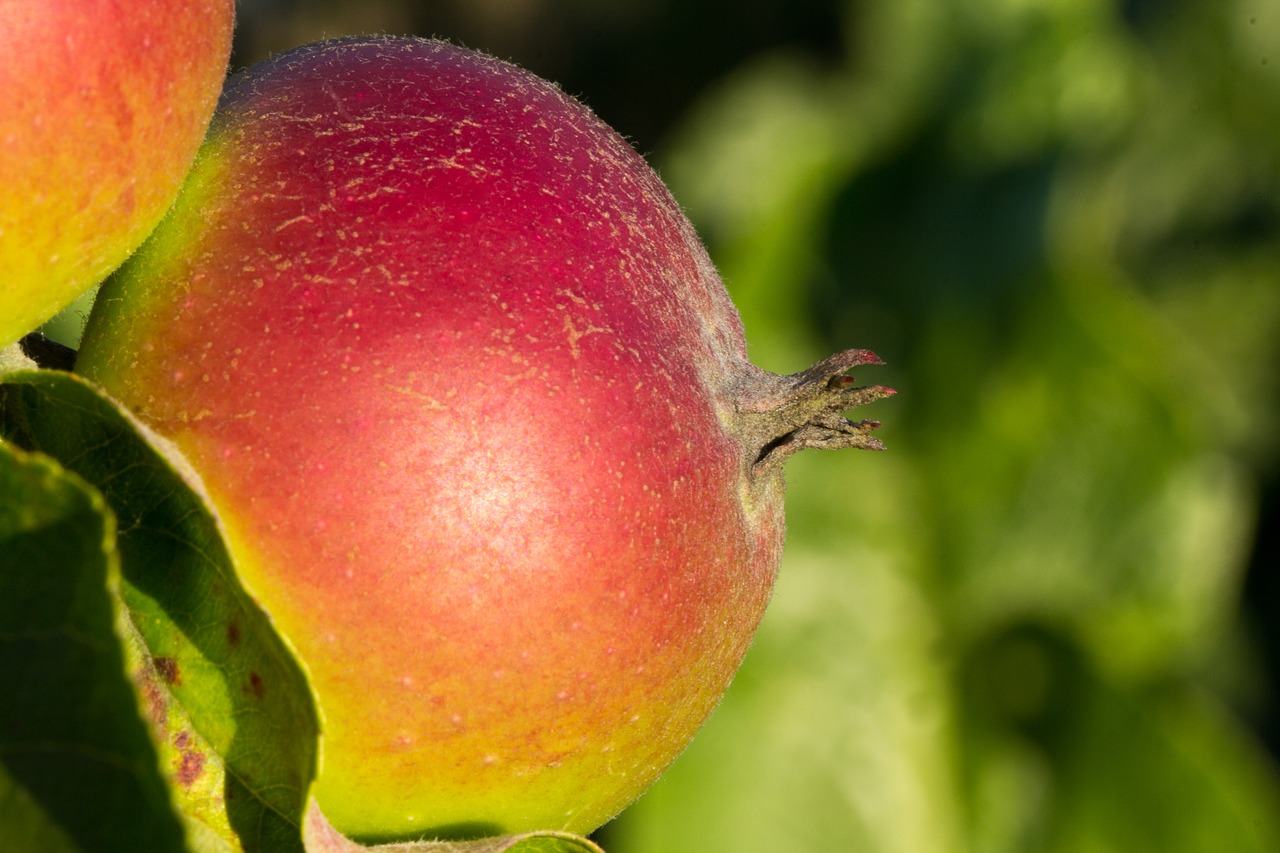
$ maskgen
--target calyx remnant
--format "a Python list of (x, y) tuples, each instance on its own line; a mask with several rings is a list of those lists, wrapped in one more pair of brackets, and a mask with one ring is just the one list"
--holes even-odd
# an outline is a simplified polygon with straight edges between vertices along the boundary
[(734, 431), (747, 446), (754, 449), (752, 477), (764, 477), (776, 473), (790, 456), (805, 448), (884, 450), (884, 444), (871, 434), (881, 423), (874, 420), (853, 421), (843, 415), (847, 411), (895, 394), (894, 389), (879, 385), (859, 386), (846, 372), (861, 365), (880, 365), (884, 362), (870, 350), (852, 349), (833, 354), (805, 370), (789, 375), (779, 375), (760, 370), (744, 373), (731, 391), (734, 401)]

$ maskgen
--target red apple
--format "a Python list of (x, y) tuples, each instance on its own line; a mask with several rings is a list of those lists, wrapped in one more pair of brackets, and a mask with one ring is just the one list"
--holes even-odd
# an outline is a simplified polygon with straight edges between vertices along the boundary
[(655, 173), (623, 139), (559, 89), (511, 65), (439, 42), (372, 37), (306, 46), (259, 65), (231, 83), (173, 216), (102, 291), (85, 336), (78, 367), (178, 445), (204, 479), (246, 580), (311, 672), (325, 726), (318, 803), (337, 828), (364, 839), (544, 829), (593, 830), (638, 796), (680, 752), (719, 700), (743, 656), (768, 600), (782, 546), (781, 461), (801, 446), (880, 446), (839, 412), (890, 392), (856, 387), (843, 372), (876, 357), (852, 350), (788, 378), (749, 365), (738, 315), (691, 227)]
[(209, 124), (227, 67), (234, 14), (234, 0), (0, 0), (0, 346), (6, 345), (44, 321), (102, 279), (142, 242), (172, 202)]

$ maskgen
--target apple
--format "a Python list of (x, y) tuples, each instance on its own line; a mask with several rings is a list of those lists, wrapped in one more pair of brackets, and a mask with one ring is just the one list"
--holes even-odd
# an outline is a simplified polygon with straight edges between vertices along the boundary
[(10, 343), (43, 322), (101, 280), (143, 241), (173, 201), (208, 125), (228, 66), (235, 0), (0, 0), (0, 347)]
[(770, 596), (783, 542), (782, 461), (804, 446), (880, 448), (869, 420), (853, 424), (840, 413), (891, 391), (855, 385), (845, 371), (877, 357), (851, 349), (793, 376), (772, 375), (748, 363), (740, 319), (688, 220), (644, 158), (579, 102), (518, 67), (438, 41), (376, 36), (302, 46), (231, 80), (206, 142), (171, 216), (103, 289), (89, 321), (77, 367), (175, 444), (202, 477), (246, 582), (310, 672), (325, 726), (316, 800), (336, 828), (363, 841), (556, 829), (589, 833), (641, 794), (684, 747), (717, 703), (742, 659)]

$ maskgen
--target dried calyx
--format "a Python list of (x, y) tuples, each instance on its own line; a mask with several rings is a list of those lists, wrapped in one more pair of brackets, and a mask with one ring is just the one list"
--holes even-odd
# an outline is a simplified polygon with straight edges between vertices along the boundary
[(788, 457), (805, 448), (837, 449), (850, 447), (869, 450), (884, 450), (884, 444), (870, 433), (881, 425), (875, 420), (852, 421), (844, 416), (845, 412), (897, 393), (891, 388), (878, 385), (859, 386), (846, 372), (858, 366), (883, 364), (882, 360), (871, 351), (854, 349), (839, 352), (798, 373), (783, 375), (753, 370), (733, 388), (735, 432), (749, 447), (758, 448), (753, 459), (752, 477), (765, 477), (777, 472)]

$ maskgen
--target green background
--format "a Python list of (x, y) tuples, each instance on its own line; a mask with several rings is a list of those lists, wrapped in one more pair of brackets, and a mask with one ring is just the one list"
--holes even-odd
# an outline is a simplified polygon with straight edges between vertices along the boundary
[(1275, 0), (813, 0), (479, 0), (442, 2), (241, 0), (236, 65), (322, 36), (381, 31), (438, 35), (517, 61), (580, 96), (652, 159), (703, 235), (743, 315), (754, 361), (777, 373), (799, 370), (836, 348), (870, 347), (889, 363), (857, 377), (897, 387), (900, 396), (874, 406), (889, 453), (804, 454), (789, 463), (788, 546), (772, 607), (738, 680), (707, 728), (651, 794), (596, 836), (613, 853), (831, 851), (926, 853), (1280, 851), (1280, 732), (1274, 696), (1280, 613), (1276, 539), (1259, 533), (1277, 515), (1280, 312), (1280, 3)]

